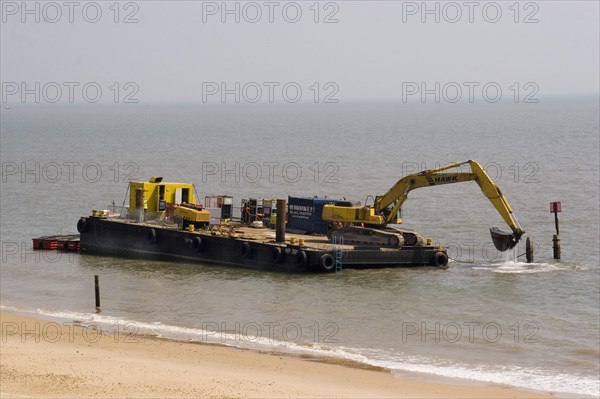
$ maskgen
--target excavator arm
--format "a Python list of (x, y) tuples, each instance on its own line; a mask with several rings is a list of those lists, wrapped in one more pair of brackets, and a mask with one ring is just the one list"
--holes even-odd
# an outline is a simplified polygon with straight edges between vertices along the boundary
[[(450, 164), (439, 168), (431, 169), (407, 176), (401, 179), (387, 192), (381, 196), (377, 196), (373, 207), (346, 208), (333, 205), (327, 205), (328, 209), (324, 208), (323, 216), (325, 220), (349, 223), (364, 223), (375, 226), (384, 226), (391, 223), (402, 223), (397, 214), (406, 200), (409, 192), (418, 188), (472, 181), (476, 182), (485, 196), (489, 199), (492, 204), (511, 229), (512, 233), (503, 232), (496, 227), (490, 229), (493, 241), (498, 250), (503, 251), (512, 248), (517, 244), (524, 232), (514, 215), (511, 207), (502, 193), (478, 162), (471, 160), (465, 162)], [(449, 172), (448, 170), (457, 168), (469, 164), (471, 172)]]

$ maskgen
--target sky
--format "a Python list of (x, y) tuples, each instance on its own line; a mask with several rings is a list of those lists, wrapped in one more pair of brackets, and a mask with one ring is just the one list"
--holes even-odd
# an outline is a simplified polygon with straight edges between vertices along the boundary
[(599, 1), (460, 1), (456, 2), (368, 1), (215, 1), (36, 1), (26, 2), (1, 0), (0, 57), (3, 106), (20, 103), (148, 102), (238, 103), (380, 101), (413, 101), (438, 99), (451, 102), (510, 100), (516, 102), (534, 101), (553, 96), (597, 95), (599, 91)]

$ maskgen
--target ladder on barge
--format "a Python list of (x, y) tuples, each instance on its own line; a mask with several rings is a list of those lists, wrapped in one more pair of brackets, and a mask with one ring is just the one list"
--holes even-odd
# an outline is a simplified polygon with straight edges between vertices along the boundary
[(344, 237), (342, 236), (335, 235), (332, 237), (335, 251), (335, 272), (338, 273), (342, 272), (343, 268), (342, 258), (343, 254)]

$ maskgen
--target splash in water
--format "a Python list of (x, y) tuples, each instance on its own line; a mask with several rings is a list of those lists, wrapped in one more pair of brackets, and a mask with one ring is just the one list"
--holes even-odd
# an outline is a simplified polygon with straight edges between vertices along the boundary
[(502, 258), (501, 262), (504, 263), (510, 262), (513, 263), (517, 263), (518, 261), (517, 257), (516, 248), (511, 248), (513, 249), (508, 249), (507, 251), (501, 252), (502, 256)]

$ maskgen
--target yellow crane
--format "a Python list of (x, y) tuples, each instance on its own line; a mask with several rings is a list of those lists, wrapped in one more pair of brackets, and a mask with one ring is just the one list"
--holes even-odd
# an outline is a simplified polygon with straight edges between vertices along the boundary
[[(494, 244), (499, 251), (505, 251), (512, 248), (517, 244), (524, 232), (513, 214), (513, 210), (500, 190), (478, 162), (471, 160), (459, 163), (454, 163), (441, 167), (427, 170), (406, 176), (400, 180), (383, 195), (376, 196), (373, 206), (358, 206), (345, 202), (340, 201), (325, 205), (323, 209), (322, 218), (329, 222), (331, 228), (330, 233), (344, 237), (344, 243), (361, 244), (374, 244), (386, 247), (397, 247), (405, 245), (418, 245), (423, 243), (423, 238), (416, 233), (385, 227), (389, 224), (402, 224), (398, 214), (410, 191), (419, 188), (474, 181), (478, 184), (481, 190), (511, 229), (512, 233), (504, 232), (494, 226), (490, 230)], [(470, 166), (471, 172), (453, 172), (448, 170), (461, 167), (466, 164)]]

